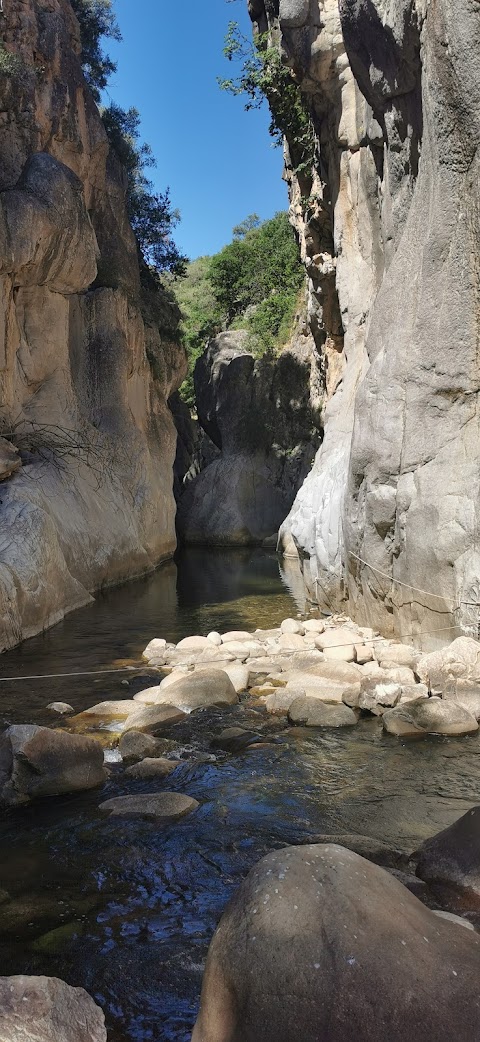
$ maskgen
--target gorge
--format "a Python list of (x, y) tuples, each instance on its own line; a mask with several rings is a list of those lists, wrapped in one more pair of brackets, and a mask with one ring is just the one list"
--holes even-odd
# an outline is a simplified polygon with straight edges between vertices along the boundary
[[(130, 199), (149, 186), (137, 137), (138, 114), (103, 101), (112, 61), (98, 43), (115, 35), (111, 0), (5, 0), (0, 6), (0, 322), (0, 975), (0, 1042), (319, 1042), (341, 1042), (472, 1041), (480, 1035), (480, 842), (479, 838), (480, 586), (477, 544), (480, 273), (480, 8), (478, 0), (243, 0), (254, 34), (238, 51), (234, 23), (227, 33), (227, 54), (239, 76), (226, 82), (252, 106), (269, 101), (273, 136), (283, 142), (289, 212), (261, 222), (251, 213), (216, 256), (198, 257), (177, 280), (184, 259), (169, 238), (176, 217), (167, 192), (151, 198), (168, 220), (162, 232), (148, 224), (146, 247)], [(160, 61), (178, 44), (172, 93), (185, 86), (184, 160), (189, 187), (201, 209), (191, 123), (205, 117), (187, 56), (202, 43), (179, 16), (146, 0)], [(162, 271), (151, 262), (154, 248), (173, 252)], [(261, 176), (249, 155), (243, 176)]]

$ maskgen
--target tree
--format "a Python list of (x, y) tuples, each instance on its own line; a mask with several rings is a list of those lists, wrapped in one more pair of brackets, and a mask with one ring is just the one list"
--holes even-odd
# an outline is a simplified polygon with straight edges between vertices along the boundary
[(148, 271), (142, 272), (147, 279), (150, 271), (150, 280), (157, 274), (167, 271), (176, 276), (184, 275), (187, 259), (180, 252), (173, 240), (172, 233), (179, 221), (179, 212), (172, 208), (168, 187), (162, 194), (154, 192), (152, 183), (145, 174), (146, 169), (155, 165), (155, 160), (150, 146), (140, 142), (140, 117), (138, 111), (133, 107), (126, 111), (113, 103), (102, 111), (102, 119), (111, 144), (127, 174), (127, 210), (137, 241), (140, 253)]
[(233, 228), (233, 239), (243, 239), (248, 232), (256, 228), (258, 228), (261, 222), (257, 214), (253, 213), (248, 216), (241, 222)]
[(71, 0), (71, 4), (79, 22), (82, 51), (82, 65), (85, 77), (97, 103), (100, 101), (101, 92), (106, 86), (110, 75), (116, 71), (117, 66), (103, 50), (101, 44), (103, 37), (121, 41), (121, 35), (112, 6), (112, 0)]

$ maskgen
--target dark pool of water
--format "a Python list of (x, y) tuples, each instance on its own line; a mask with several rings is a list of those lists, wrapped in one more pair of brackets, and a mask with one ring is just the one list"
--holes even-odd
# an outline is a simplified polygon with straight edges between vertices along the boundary
[[(285, 728), (285, 721), (268, 719), (253, 699), (244, 699), (239, 707), (198, 712), (169, 731), (187, 758), (197, 751), (211, 753), (211, 737), (233, 722), (261, 731), (274, 743), (235, 757), (220, 753), (214, 761), (198, 763), (188, 758), (165, 782), (128, 782), (120, 765), (113, 765), (108, 785), (99, 793), (41, 801), (26, 810), (6, 813), (0, 823), (0, 886), (10, 897), (0, 902), (0, 974), (45, 973), (85, 987), (106, 1011), (110, 1042), (187, 1042), (195, 1019), (207, 946), (227, 900), (252, 865), (271, 848), (309, 840), (322, 832), (362, 832), (411, 851), (426, 836), (447, 825), (479, 800), (480, 742), (476, 737), (403, 742), (384, 735), (377, 720), (365, 721), (344, 733)], [(193, 631), (274, 624), (303, 607), (298, 579), (292, 572), (288, 580), (298, 595), (296, 602), (280, 577), (276, 557), (258, 552), (242, 554), (191, 554), (179, 562), (178, 577), (171, 565), (147, 580), (112, 591), (44, 636), (1, 658), (5, 676), (107, 666), (119, 660), (135, 659), (154, 634), (176, 639)], [(97, 811), (100, 800), (128, 792), (152, 792), (167, 788), (192, 795), (201, 803), (198, 812), (163, 830), (152, 823), (106, 819)], [(64, 697), (80, 706), (122, 690), (117, 679), (94, 685), (78, 678), (67, 690), (57, 682), (46, 691), (42, 681), (8, 687), (10, 717), (36, 720), (49, 697)], [(145, 686), (142, 677), (133, 686)]]

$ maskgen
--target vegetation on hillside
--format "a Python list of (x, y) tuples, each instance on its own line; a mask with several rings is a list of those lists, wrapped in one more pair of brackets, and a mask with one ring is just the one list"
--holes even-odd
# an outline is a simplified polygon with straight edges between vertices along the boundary
[[(145, 170), (156, 165), (150, 146), (140, 141), (140, 117), (136, 108), (124, 109), (112, 102), (109, 106), (100, 108), (102, 119), (111, 145), (126, 170), (128, 186), (127, 191), (127, 210), (137, 241), (141, 263), (142, 282), (150, 289), (157, 281), (161, 273), (168, 272), (175, 276), (184, 273), (187, 259), (180, 252), (173, 239), (173, 231), (179, 220), (179, 213), (172, 206), (168, 187), (164, 193), (157, 193)], [(121, 39), (111, 0), (70, 0), (79, 23), (82, 49), (82, 65), (85, 77), (96, 101), (100, 104), (101, 94), (107, 85), (109, 77), (116, 69), (116, 65), (104, 51), (102, 45), (104, 39)]]
[(243, 328), (250, 333), (249, 349), (258, 356), (282, 347), (289, 340), (298, 304), (299, 293), (304, 281), (304, 271), (300, 261), (298, 247), (286, 213), (282, 211), (260, 225), (257, 215), (251, 215), (233, 230), (234, 240), (213, 257), (202, 257), (188, 265), (186, 277), (175, 286), (175, 293), (184, 317), (184, 338), (190, 360), (190, 373), (182, 389), (182, 395), (190, 406), (194, 406), (193, 370), (195, 362), (204, 349), (206, 341), (222, 329)]

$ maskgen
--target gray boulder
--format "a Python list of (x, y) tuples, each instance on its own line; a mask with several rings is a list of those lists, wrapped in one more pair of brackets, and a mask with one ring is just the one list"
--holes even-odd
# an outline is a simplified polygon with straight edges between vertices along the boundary
[(268, 855), (252, 870), (225, 911), (210, 946), (203, 983), (200, 1011), (191, 1042), (298, 1042), (317, 1042), (321, 1039), (342, 1042), (402, 1042), (412, 1037), (421, 1042), (470, 1042), (480, 1036), (480, 1004), (478, 1000), (478, 977), (480, 970), (480, 937), (450, 922), (439, 919), (389, 873), (339, 845), (312, 845), (286, 848)]
[(424, 842), (414, 856), (417, 861), (416, 874), (430, 885), (450, 894), (450, 898), (456, 907), (470, 909), (480, 909), (480, 805), (465, 814), (449, 827)]
[(449, 702), (436, 698), (429, 698), (422, 697), (405, 702), (383, 713), (383, 727), (389, 733), (400, 736), (427, 734), (462, 735), (472, 734), (478, 731), (479, 726), (475, 717), (461, 706), (453, 702)]
[(314, 697), (307, 696), (298, 698), (288, 707), (288, 718), (291, 724), (301, 724), (311, 727), (349, 727), (357, 724), (357, 717), (353, 710), (343, 703), (335, 704), (324, 702)]
[(162, 757), (154, 758), (146, 757), (141, 762), (134, 764), (126, 769), (125, 773), (129, 778), (146, 780), (149, 779), (166, 777), (175, 770), (180, 761), (169, 760)]
[(103, 750), (99, 742), (91, 738), (52, 730), (34, 725), (12, 725), (0, 737), (0, 802), (9, 805), (25, 804), (38, 797), (56, 795), (95, 788), (103, 784), (106, 779)]
[(103, 1012), (83, 989), (69, 986), (60, 979), (52, 977), (20, 975), (0, 978), (0, 1042), (108, 1042)]
[(177, 681), (169, 683), (166, 687), (147, 689), (152, 698), (155, 697), (155, 702), (157, 707), (164, 703), (174, 706), (185, 713), (189, 713), (197, 709), (215, 705), (231, 705), (238, 702), (238, 696), (234, 686), (228, 675), (221, 669), (203, 668), (187, 675), (180, 675)]
[(124, 762), (128, 764), (132, 764), (140, 761), (148, 757), (159, 757), (176, 747), (176, 743), (170, 740), (162, 738), (155, 738), (147, 733), (140, 732), (132, 729), (125, 732), (121, 735), (118, 748)]

